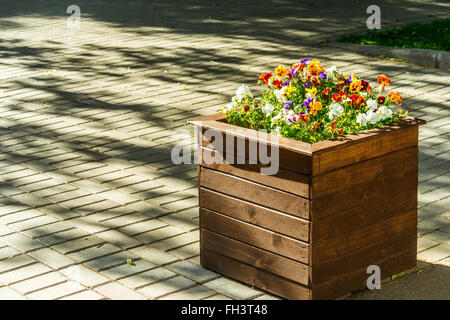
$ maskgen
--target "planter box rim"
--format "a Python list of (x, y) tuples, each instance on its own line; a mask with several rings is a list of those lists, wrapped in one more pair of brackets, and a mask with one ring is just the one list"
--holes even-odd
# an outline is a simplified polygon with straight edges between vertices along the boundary
[[(406, 127), (412, 126), (423, 125), (427, 123), (426, 121), (415, 117), (408, 116), (398, 121), (378, 128), (367, 129), (352, 135), (347, 135), (331, 140), (320, 141), (312, 144), (284, 137), (278, 137), (278, 147), (294, 151), (298, 153), (309, 155), (315, 154), (319, 154), (331, 148), (336, 149), (344, 146), (350, 143), (358, 143), (386, 133)], [(209, 129), (215, 129), (222, 133), (226, 133), (232, 131), (233, 136), (239, 136), (251, 140), (255, 140), (254, 137), (256, 130), (233, 125), (226, 122), (225, 117), (221, 112), (214, 114), (191, 119), (186, 122), (195, 126), (200, 126)], [(271, 138), (274, 135), (265, 133), (259, 133), (256, 140), (273, 144)]]

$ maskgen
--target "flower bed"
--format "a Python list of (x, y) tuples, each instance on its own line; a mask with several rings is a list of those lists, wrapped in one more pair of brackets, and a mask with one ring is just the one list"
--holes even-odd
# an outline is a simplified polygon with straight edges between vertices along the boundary
[(304, 59), (300, 63), (287, 67), (280, 65), (273, 72), (267, 72), (260, 75), (258, 83), (262, 86), (262, 97), (254, 98), (249, 88), (244, 84), (236, 90), (236, 94), (230, 103), (223, 108), (228, 123), (257, 130), (262, 130), (285, 137), (311, 143), (334, 138), (340, 135), (353, 134), (366, 129), (382, 126), (397, 121), (407, 115), (403, 111), (393, 109), (393, 104), (401, 105), (402, 99), (397, 90), (386, 93), (386, 89), (390, 84), (390, 79), (384, 75), (378, 75), (378, 87), (373, 89), (367, 80), (360, 79), (354, 74), (347, 76), (342, 74), (335, 66), (325, 70), (317, 60)]

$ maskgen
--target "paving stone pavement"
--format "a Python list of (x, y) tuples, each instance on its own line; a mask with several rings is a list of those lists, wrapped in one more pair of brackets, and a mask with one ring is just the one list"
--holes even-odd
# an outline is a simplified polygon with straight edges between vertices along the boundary
[[(365, 28), (367, 1), (273, 1), (262, 6), (253, 2), (227, 1), (75, 1), (81, 9), (80, 29), (68, 29), (66, 8), (59, 0), (44, 2), (20, 1), (1, 1), (0, 84), (0, 299), (277, 299), (272, 296), (204, 269), (199, 264), (196, 164), (175, 166), (170, 159), (171, 148), (178, 143), (191, 144), (181, 130), (192, 130), (186, 126), (186, 119), (215, 112), (229, 100), (238, 84), (247, 83), (255, 91), (256, 75), (281, 63), (293, 63), (304, 57), (317, 57), (327, 66), (336, 65), (345, 72), (356, 72), (373, 82), (381, 72), (390, 75), (394, 89), (401, 91), (410, 114), (429, 121), (420, 130), (418, 253), (420, 271), (385, 285), (386, 290), (361, 292), (351, 295), (352, 299), (405, 298), (448, 298), (450, 247), (450, 168), (449, 164), (450, 96), (448, 72), (364, 56), (341, 49), (326, 47), (325, 41), (335, 39), (338, 34)], [(386, 3), (379, 1), (382, 12), (382, 27), (445, 16), (449, 5), (444, 1), (401, 1)], [(404, 291), (421, 278), (437, 280), (429, 291), (414, 287), (416, 295)]]

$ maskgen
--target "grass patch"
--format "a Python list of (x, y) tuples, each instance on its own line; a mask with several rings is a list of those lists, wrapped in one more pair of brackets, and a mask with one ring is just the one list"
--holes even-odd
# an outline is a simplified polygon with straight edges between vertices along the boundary
[(404, 48), (412, 48), (429, 49), (445, 51), (450, 51), (450, 19), (444, 19), (440, 20), (436, 20), (430, 23), (414, 23), (399, 27), (394, 28), (390, 30), (370, 30), (361, 35), (352, 34), (342, 36), (337, 40), (340, 42), (347, 42), (363, 44), (381, 45)]

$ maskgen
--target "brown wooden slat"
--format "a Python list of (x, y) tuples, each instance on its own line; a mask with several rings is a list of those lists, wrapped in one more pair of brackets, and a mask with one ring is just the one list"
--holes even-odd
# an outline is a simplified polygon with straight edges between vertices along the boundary
[(305, 264), (309, 264), (310, 250), (310, 246), (306, 243), (282, 235), (241, 221), (204, 208), (200, 208), (200, 227), (228, 237), (251, 245), (292, 259), (301, 262)]
[(207, 230), (205, 229), (201, 229), (201, 240), (200, 247), (217, 252), (221, 254), (245, 263), (252, 266), (308, 286), (309, 282), (310, 267), (305, 265), (283, 257), (269, 252), (229, 238)]
[(407, 121), (401, 121), (397, 124), (365, 131), (355, 135), (347, 136), (340, 141), (325, 141), (317, 143), (313, 145), (313, 154), (312, 175), (319, 175), (324, 173), (341, 167), (377, 157), (399, 150), (417, 145), (418, 137), (418, 129), (419, 125), (417, 119), (411, 118)]
[(263, 206), (300, 217), (305, 219), (309, 219), (309, 200), (278, 190), (236, 177), (202, 167), (201, 169), (200, 186), (244, 200), (259, 204)]
[[(299, 141), (278, 137), (280, 140), (285, 139), (284, 145), (281, 146), (274, 141), (275, 137), (272, 135), (261, 134), (263, 137), (268, 135), (269, 139), (260, 138), (262, 139), (252, 138), (256, 131), (248, 129), (231, 126), (235, 128), (248, 130), (247, 132), (239, 134), (235, 130), (222, 131), (216, 128), (219, 122), (214, 122), (214, 127), (202, 127), (202, 134), (199, 135), (201, 146), (216, 150), (222, 153), (231, 152), (241, 158), (249, 159), (250, 141), (256, 141), (257, 150), (260, 148), (270, 156), (272, 155), (270, 145), (276, 146), (275, 150), (278, 154), (279, 167), (291, 171), (297, 172), (303, 174), (309, 174), (311, 171), (311, 165), (312, 159), (310, 151), (312, 145), (301, 143), (308, 147), (304, 150), (302, 148), (292, 148), (290, 145), (296, 146)], [(238, 141), (243, 141), (244, 145), (244, 154), (237, 155)], [(226, 135), (233, 138), (234, 147), (227, 147), (227, 142)], [(211, 138), (207, 138), (204, 134), (206, 130), (211, 134)], [(262, 163), (260, 162), (258, 156), (258, 163)], [(259, 155), (259, 150), (256, 154)], [(229, 126), (228, 124), (223, 124)]]
[(361, 162), (345, 167), (338, 169), (323, 175), (312, 177), (312, 198), (314, 198), (344, 190), (349, 189), (356, 185), (367, 183), (376, 180), (378, 176), (383, 175), (388, 176), (404, 169), (404, 164), (410, 161), (416, 161), (418, 153), (418, 146), (414, 146), (409, 148), (397, 151), (384, 156)]
[(393, 194), (369, 197), (365, 203), (359, 204), (352, 208), (333, 214), (329, 214), (323, 217), (314, 217), (314, 225), (312, 238), (317, 242), (329, 238), (334, 237), (339, 234), (345, 234), (359, 228), (390, 218), (398, 213), (417, 208), (417, 188), (413, 188)]
[(370, 203), (383, 201), (383, 200), (405, 191), (413, 189), (417, 189), (418, 173), (418, 164), (417, 159), (405, 162), (403, 168), (404, 169), (388, 174), (383, 173), (378, 175), (375, 179), (367, 183), (358, 184), (351, 188), (346, 190), (337, 190), (331, 194), (327, 194), (323, 196), (314, 198), (311, 209), (315, 220), (331, 215), (335, 216), (350, 209), (366, 206)]
[(341, 256), (345, 256), (352, 252), (368, 246), (392, 235), (401, 233), (410, 230), (416, 230), (417, 222), (417, 209), (415, 208), (406, 212), (399, 214), (387, 219), (381, 220), (373, 224), (361, 227), (353, 231), (342, 233), (330, 238), (324, 239), (318, 242), (314, 241), (312, 244), (312, 265), (314, 266), (329, 260), (335, 259)]
[[(352, 273), (340, 276), (333, 280), (318, 286), (312, 286), (312, 299), (333, 299), (341, 297), (353, 291), (359, 290), (367, 288), (366, 280), (371, 275), (367, 273), (367, 268), (362, 268)], [(401, 252), (396, 255), (387, 258), (379, 262), (378, 266), (380, 267), (381, 273), (381, 279), (387, 279), (393, 275), (415, 267), (417, 262), (416, 257), (417, 253), (415, 248), (407, 251)]]
[(243, 282), (247, 284), (286, 298), (303, 300), (310, 299), (310, 290), (306, 287), (284, 278), (229, 258), (213, 251), (201, 247), (201, 265), (206, 268), (232, 278)]
[(417, 234), (416, 230), (413, 229), (409, 230), (405, 230), (397, 234), (381, 239), (374, 243), (359, 250), (353, 250), (344, 255), (331, 260), (317, 262), (313, 267), (311, 276), (313, 285), (318, 285), (330, 281), (334, 279), (361, 269), (366, 268), (370, 265), (378, 265), (380, 261), (388, 257), (393, 256), (400, 252), (406, 251), (411, 249), (415, 249), (417, 245)]
[(305, 220), (254, 204), (225, 195), (207, 189), (199, 188), (200, 206), (223, 214), (242, 221), (253, 224), (266, 229), (276, 232), (307, 242), (309, 241), (309, 221)]
[(267, 167), (260, 164), (249, 164), (247, 159), (243, 164), (242, 161), (235, 160), (233, 164), (229, 164), (221, 153), (215, 150), (203, 147), (201, 147), (199, 151), (199, 164), (204, 167), (230, 174), (236, 176), (265, 185), (300, 196), (305, 198), (309, 198), (309, 182), (310, 180), (308, 175), (299, 174), (294, 172), (279, 168), (276, 175), (267, 175), (261, 174), (261, 167)]

